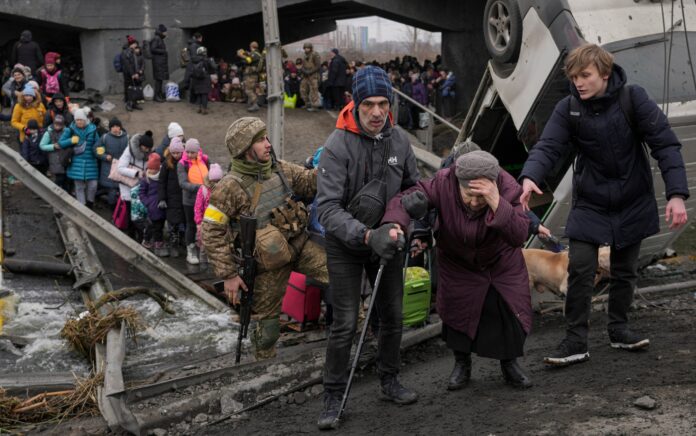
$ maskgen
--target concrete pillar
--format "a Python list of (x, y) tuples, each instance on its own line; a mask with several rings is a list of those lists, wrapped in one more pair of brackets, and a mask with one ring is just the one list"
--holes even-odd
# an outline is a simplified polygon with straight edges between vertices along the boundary
[(466, 14), (462, 15), (462, 27), (466, 31), (442, 31), (442, 37), (441, 50), (443, 63), (448, 69), (453, 70), (456, 76), (456, 86), (455, 113), (466, 112), (474, 96), (490, 56), (485, 45), (482, 26), (484, 2), (468, 2)]

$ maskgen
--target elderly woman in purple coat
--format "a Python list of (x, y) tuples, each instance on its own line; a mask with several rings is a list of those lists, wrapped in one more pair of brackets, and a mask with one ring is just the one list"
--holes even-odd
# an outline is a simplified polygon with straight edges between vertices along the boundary
[(484, 151), (474, 151), (458, 157), (455, 166), (441, 170), (431, 179), (419, 182), (416, 186), (394, 197), (389, 203), (382, 222), (398, 223), (403, 229), (407, 229), (411, 217), (420, 218), (431, 208), (438, 209), (439, 225), (437, 232), (438, 279), (437, 310), (443, 322), (442, 336), (448, 347), (454, 351), (455, 364), (447, 386), (448, 390), (457, 390), (467, 385), (471, 376), (471, 353), (499, 360), (505, 381), (515, 387), (528, 388), (533, 384), (516, 361), (523, 353), (523, 346), (532, 324), (531, 297), (528, 284), (528, 276), (521, 248), (528, 235), (528, 219), (519, 202), (521, 188), (512, 176), (500, 168), (496, 157)]

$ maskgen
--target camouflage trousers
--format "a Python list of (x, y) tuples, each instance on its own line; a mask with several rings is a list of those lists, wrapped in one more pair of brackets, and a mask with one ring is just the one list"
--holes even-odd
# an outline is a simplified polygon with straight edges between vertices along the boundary
[(257, 275), (254, 285), (254, 299), (252, 311), (255, 315), (256, 323), (251, 340), (255, 350), (255, 356), (257, 360), (265, 359), (274, 357), (276, 353), (275, 345), (280, 335), (280, 329), (279, 318), (281, 311), (282, 302), (290, 275), (293, 271), (304, 274), (324, 284), (328, 284), (328, 273), (326, 265), (326, 254), (323, 248), (310, 240), (306, 241), (295, 261), (275, 270), (263, 272)]
[(247, 104), (251, 106), (256, 103), (257, 99), (256, 89), (256, 85), (258, 80), (257, 76), (246, 76), (244, 79), (244, 91), (247, 98)]
[(317, 77), (309, 77), (302, 80), (300, 84), (300, 93), (301, 97), (307, 106), (311, 105), (316, 108), (322, 107), (321, 106), (319, 94), (319, 85)]

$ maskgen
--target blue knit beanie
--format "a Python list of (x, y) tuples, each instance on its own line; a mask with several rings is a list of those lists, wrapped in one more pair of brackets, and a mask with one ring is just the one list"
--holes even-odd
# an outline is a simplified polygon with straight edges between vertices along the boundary
[(33, 86), (29, 84), (26, 84), (22, 91), (23, 95), (29, 95), (33, 97), (36, 97), (36, 94), (35, 90)]
[(377, 96), (386, 97), (391, 104), (393, 92), (391, 83), (387, 74), (383, 69), (371, 65), (359, 70), (354, 75), (352, 86), (352, 95), (355, 106), (359, 106), (362, 101), (367, 98)]

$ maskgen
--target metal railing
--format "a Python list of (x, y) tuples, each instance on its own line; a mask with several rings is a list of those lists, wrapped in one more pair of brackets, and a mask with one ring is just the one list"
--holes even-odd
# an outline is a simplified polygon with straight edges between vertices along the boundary
[(453, 124), (433, 111), (434, 110), (423, 105), (399, 90), (395, 88), (392, 88), (395, 92), (393, 105), (394, 111), (392, 114), (394, 124), (398, 124), (399, 99), (402, 98), (424, 111), (428, 116), (428, 120), (425, 135), (425, 146), (428, 151), (432, 152), (433, 124), (433, 117), (459, 134), (461, 130)]

